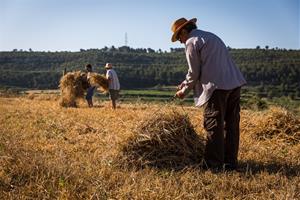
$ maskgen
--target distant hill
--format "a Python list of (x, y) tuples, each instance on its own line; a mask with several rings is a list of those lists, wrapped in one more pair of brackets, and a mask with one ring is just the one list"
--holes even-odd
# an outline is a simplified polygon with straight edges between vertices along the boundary
[[(134, 49), (124, 46), (119, 48), (110, 48), (81, 50), (78, 52), (46, 52), (20, 51), (16, 50), (9, 52), (0, 52), (0, 87), (11, 87), (45, 89), (53, 89), (58, 87), (58, 83), (64, 69), (68, 71), (75, 70), (82, 70), (87, 63), (91, 63), (95, 71), (101, 73), (105, 73), (103, 67), (106, 62), (111, 62), (115, 67), (119, 75), (122, 87), (128, 89), (153, 87), (159, 85), (178, 85), (184, 78), (187, 70), (187, 66), (184, 53), (184, 49), (180, 48), (171, 49), (171, 52), (156, 51), (152, 49)], [(300, 97), (300, 50), (270, 49), (258, 49), (230, 49), (230, 52), (237, 65), (241, 70), (245, 77), (251, 90), (258, 92), (268, 97), (289, 95), (293, 97)]]

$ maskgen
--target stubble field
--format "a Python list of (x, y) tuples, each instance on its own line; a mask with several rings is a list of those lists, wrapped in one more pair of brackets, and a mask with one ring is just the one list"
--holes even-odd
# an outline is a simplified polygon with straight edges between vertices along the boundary
[(147, 167), (134, 169), (126, 167), (125, 163), (119, 158), (120, 152), (127, 139), (133, 135), (133, 131), (140, 121), (161, 111), (175, 110), (188, 116), (197, 133), (205, 137), (203, 127), (202, 110), (194, 107), (158, 104), (124, 103), (115, 111), (111, 110), (107, 101), (100, 102), (93, 108), (88, 108), (83, 104), (78, 108), (61, 108), (55, 98), (29, 98), (19, 97), (5, 98), (1, 97), (0, 105), (0, 199), (300, 199), (300, 128), (299, 117), (294, 115), (283, 109), (276, 107), (263, 111), (241, 110), (241, 136), (239, 158), (240, 166), (238, 171), (222, 171), (216, 172), (202, 169), (196, 166), (187, 166), (179, 170), (171, 167), (163, 168)]

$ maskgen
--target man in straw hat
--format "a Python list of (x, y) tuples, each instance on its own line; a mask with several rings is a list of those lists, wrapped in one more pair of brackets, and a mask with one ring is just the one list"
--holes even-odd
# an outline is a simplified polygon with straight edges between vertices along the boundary
[(112, 109), (116, 109), (116, 101), (119, 97), (120, 84), (119, 81), (116, 71), (113, 69), (112, 68), (112, 64), (110, 63), (106, 63), (105, 68), (107, 70), (106, 75), (107, 80), (108, 78), (109, 84), (109, 94), (111, 101)]
[(207, 133), (207, 140), (204, 157), (206, 162), (207, 167), (212, 168), (234, 170), (237, 166), (237, 161), (239, 145), (239, 140), (240, 132), (239, 128), (240, 116), (240, 94), (241, 86), (246, 84), (244, 77), (234, 63), (223, 41), (215, 34), (197, 29), (196, 23), (197, 19), (195, 18), (188, 20), (184, 18), (180, 18), (173, 23), (171, 29), (173, 33), (171, 40), (172, 42), (179, 41), (185, 45), (185, 50), (188, 67), (186, 78), (178, 87), (179, 90), (175, 93), (176, 97), (183, 98), (193, 89), (194, 91), (195, 102), (196, 106), (204, 106), (204, 127)]

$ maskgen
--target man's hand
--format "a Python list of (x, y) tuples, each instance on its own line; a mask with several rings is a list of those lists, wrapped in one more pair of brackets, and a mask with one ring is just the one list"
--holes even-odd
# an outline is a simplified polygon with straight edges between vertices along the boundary
[(180, 90), (185, 86), (185, 83), (183, 81), (181, 84), (177, 86), (177, 89)]
[(176, 92), (175, 97), (182, 99), (184, 98), (184, 93), (180, 90)]

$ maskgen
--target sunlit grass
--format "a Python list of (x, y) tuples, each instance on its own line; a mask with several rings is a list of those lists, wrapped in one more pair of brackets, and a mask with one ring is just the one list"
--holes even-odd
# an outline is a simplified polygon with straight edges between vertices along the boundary
[[(133, 131), (141, 120), (154, 114), (162, 109), (175, 109), (188, 115), (197, 133), (205, 136), (202, 124), (202, 110), (193, 107), (173, 105), (134, 103), (122, 103), (117, 110), (112, 111), (109, 102), (103, 101), (96, 102), (96, 107), (90, 109), (83, 103), (77, 108), (61, 108), (58, 104), (58, 98), (54, 95), (49, 97), (9, 98), (0, 98), (0, 199), (297, 199), (300, 195), (300, 146), (299, 141), (291, 143), (281, 138), (262, 138), (256, 136), (257, 128), (262, 127), (264, 116), (269, 116), (273, 109), (262, 111), (241, 110), (241, 137), (239, 158), (240, 162), (240, 170), (231, 172), (222, 171), (218, 173), (198, 168), (187, 167), (181, 170), (175, 170), (171, 167), (162, 169), (148, 167), (136, 170), (124, 167), (117, 158), (125, 141), (131, 136)], [(296, 120), (300, 118), (296, 116), (292, 117)], [(295, 134), (300, 134), (298, 129)]]

